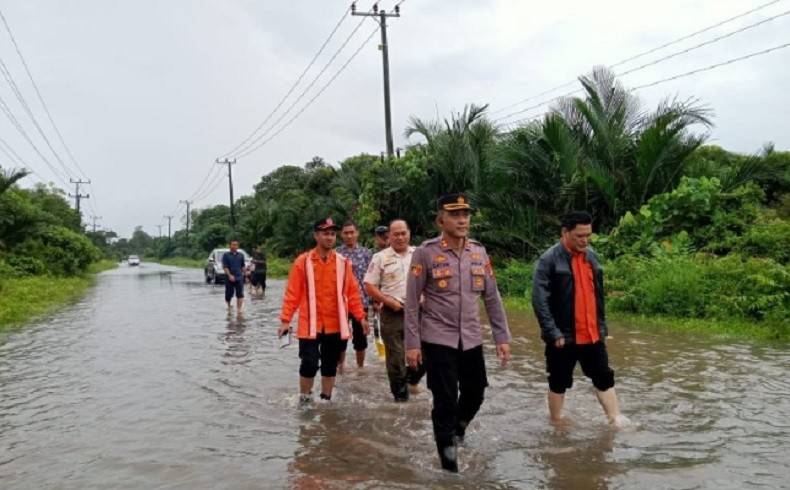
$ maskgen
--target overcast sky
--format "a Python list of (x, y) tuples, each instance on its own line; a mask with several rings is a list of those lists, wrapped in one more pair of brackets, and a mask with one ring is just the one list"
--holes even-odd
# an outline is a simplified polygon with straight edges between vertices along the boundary
[[(155, 236), (166, 215), (178, 210), (173, 229), (180, 229), (184, 211), (178, 201), (194, 196), (208, 175), (213, 192), (199, 192), (196, 208), (228, 202), (227, 179), (210, 173), (215, 159), (228, 153), (254, 131), (294, 83), (343, 16), (348, 0), (134, 0), (0, 0), (0, 7), (70, 152), (92, 183), (83, 215), (101, 214), (99, 224), (128, 237), (138, 224)], [(571, 81), (596, 65), (615, 63), (768, 3), (764, 0), (620, 0), (540, 2), (524, 0), (405, 0), (400, 17), (389, 21), (393, 119), (396, 147), (408, 144), (402, 134), (410, 116), (431, 119), (445, 117), (471, 103), (489, 103), (494, 117), (500, 117), (573, 90), (572, 86), (503, 111), (512, 104)], [(276, 137), (234, 165), (235, 196), (250, 194), (261, 176), (284, 164), (302, 164), (318, 155), (332, 163), (362, 152), (378, 154), (385, 148), (381, 59), (378, 32), (320, 97)], [(752, 154), (769, 140), (782, 150), (790, 150), (790, 103), (786, 92), (790, 84), (790, 47), (636, 92), (652, 108), (665, 96), (695, 97), (716, 113), (710, 141), (730, 150)], [(626, 86), (635, 87), (790, 42), (790, 14), (620, 78)], [(4, 27), (0, 25), (0, 55), (47, 137), (70, 172), (66, 174), (27, 116), (8, 83), (0, 78), (0, 95), (41, 153), (64, 179), (83, 177), (66, 154), (45, 114)], [(306, 87), (361, 21), (365, 21), (328, 69), (270, 135), (296, 114), (341, 67), (377, 26), (373, 20), (350, 16), (344, 20), (318, 60), (270, 123), (275, 121)], [(779, 0), (764, 9), (616, 68), (619, 73), (789, 11), (790, 0)], [(0, 135), (36, 174), (25, 180), (27, 186), (43, 179), (65, 187), (5, 116), (0, 116)], [(501, 121), (508, 122), (546, 111), (544, 106)], [(357, 10), (366, 11), (373, 3), (359, 0)], [(389, 11), (396, 1), (384, 0), (380, 6)], [(2, 166), (15, 166), (2, 152)]]

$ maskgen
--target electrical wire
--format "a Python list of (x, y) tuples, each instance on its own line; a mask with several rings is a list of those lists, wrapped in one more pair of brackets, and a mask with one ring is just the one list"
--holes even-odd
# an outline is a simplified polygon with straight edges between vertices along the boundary
[[(666, 56), (615, 75), (619, 78), (655, 65), (675, 57), (679, 56), (708, 45), (713, 44), (727, 38), (787, 15), (790, 14), (790, 10), (779, 14), (730, 32), (696, 45), (683, 50), (672, 53)], [(495, 121), (503, 120), (516, 115), (521, 114), (530, 110), (582, 91), (578, 89), (575, 91), (543, 101), (540, 103), (495, 119)]]
[(333, 82), (346, 68), (365, 46), (375, 34), (379, 31), (380, 27), (377, 26), (353, 54), (326, 84), (287, 122), (268, 138), (260, 143), (256, 146), (237, 156), (241, 158), (250, 154), (259, 149), (278, 135), (298, 118)]
[[(310, 89), (314, 86), (319, 79), (326, 71), (347, 45), (362, 26), (367, 17), (364, 17), (357, 25), (320, 71), (313, 79), (310, 83), (279, 117), (275, 122), (270, 125), (268, 129), (240, 149), (234, 156), (238, 157), (246, 155), (250, 153), (248, 150), (268, 135), (293, 109), (305, 96)], [(259, 146), (254, 147), (258, 148)]]
[(231, 150), (218, 158), (224, 158), (230, 156), (237, 150), (244, 145), (260, 131), (264, 127), (292, 93), (313, 65), (317, 59), (324, 50), (339, 28), (344, 22), (348, 18), (347, 13), (350, 7), (343, 12), (343, 14), (341, 18), (330, 33), (327, 38), (294, 83), (291, 86), (287, 92), (279, 101), (276, 105), (255, 130), (251, 134), (235, 147)]
[[(689, 39), (741, 18), (785, 0), (773, 0), (755, 8), (724, 20), (687, 35), (641, 53), (608, 66), (614, 68), (665, 48)], [(575, 85), (578, 80), (576, 80), (563, 84), (524, 99), (492, 112), (492, 115), (502, 112), (527, 102), (534, 100), (543, 96), (564, 88)], [(509, 116), (505, 116), (499, 119), (507, 118)]]
[(12, 123), (15, 127), (41, 158), (56, 178), (68, 188), (70, 184), (67, 179), (63, 177), (60, 173), (47, 159), (33, 142), (27, 133), (21, 125), (5, 102), (1, 96), (0, 99), (0, 109)]
[[(758, 56), (770, 53), (785, 48), (790, 47), (790, 41), (783, 44), (735, 58), (731, 59), (705, 67), (693, 70), (655, 81), (634, 87), (628, 90), (634, 91), (658, 85), (670, 81), (675, 80), (717, 68), (735, 63)], [(552, 111), (548, 111), (540, 114), (504, 124), (499, 127), (518, 125), (524, 122), (538, 118), (547, 114)]]
[(0, 16), (15, 49), (36, 93), (38, 98), (42, 105), (48, 118), (56, 133), (62, 145), (75, 167), (82, 176), (89, 180), (91, 180), (77, 162), (69, 148), (66, 144), (64, 139), (58, 127), (53, 118), (33, 76), (24, 58), (7, 21), (0, 9)]

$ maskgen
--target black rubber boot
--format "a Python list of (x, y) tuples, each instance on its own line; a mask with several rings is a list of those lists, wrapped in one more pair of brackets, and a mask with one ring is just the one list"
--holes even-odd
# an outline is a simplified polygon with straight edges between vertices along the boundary
[(453, 473), (457, 473), (459, 472), (457, 460), (457, 451), (458, 447), (454, 438), (446, 441), (437, 441), (437, 449), (441, 463), (442, 469)]

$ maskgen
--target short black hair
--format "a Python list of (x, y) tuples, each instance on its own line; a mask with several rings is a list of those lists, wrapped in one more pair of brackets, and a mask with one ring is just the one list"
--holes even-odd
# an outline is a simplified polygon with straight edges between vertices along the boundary
[(389, 232), (389, 227), (391, 227), (393, 223), (398, 222), (403, 222), (406, 226), (408, 231), (411, 231), (408, 223), (405, 219), (399, 218), (397, 218), (390, 221), (388, 226), (388, 230)]
[(565, 230), (569, 231), (573, 230), (576, 226), (580, 224), (584, 225), (591, 224), (593, 220), (591, 215), (585, 211), (573, 211), (562, 218), (562, 226)]
[(232, 237), (229, 239), (229, 243), (235, 242), (239, 243), (239, 239), (234, 237)]
[(353, 226), (354, 228), (358, 230), (359, 229), (356, 223), (352, 220), (346, 220), (343, 224), (341, 228), (342, 229), (349, 226)]

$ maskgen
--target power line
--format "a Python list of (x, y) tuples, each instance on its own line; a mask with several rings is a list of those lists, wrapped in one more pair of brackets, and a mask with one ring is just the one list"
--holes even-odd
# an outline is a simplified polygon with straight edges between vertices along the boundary
[(343, 13), (340, 19), (312, 59), (287, 92), (280, 100), (264, 120), (252, 133), (233, 149), (218, 158), (228, 157), (245, 144), (252, 138), (267, 124), (272, 117), (279, 109), (288, 97), (290, 96), (320, 55), (324, 50), (339, 28), (347, 18), (346, 13), (348, 8)]
[(70, 187), (68, 180), (62, 176), (40, 151), (30, 138), (27, 133), (16, 118), (1, 96), (0, 97), (0, 109), (12, 123), (24, 138), (41, 158), (57, 179), (67, 187)]
[[(752, 53), (708, 66), (669, 77), (645, 84), (631, 88), (630, 91), (634, 91), (654, 86), (663, 83), (693, 75), (702, 72), (709, 71), (713, 69), (728, 65), (748, 59), (785, 48), (790, 47), (790, 42), (779, 45), (760, 51)], [(518, 125), (523, 122), (541, 117), (552, 111), (548, 111), (537, 115), (532, 116), (508, 123), (501, 125), (506, 126)]]
[(46, 114), (56, 133), (60, 141), (70, 158), (76, 168), (84, 177), (88, 178), (88, 176), (79, 165), (64, 140), (64, 139), (51, 114), (24, 58), (7, 21), (1, 10), (0, 11), (0, 16), (9, 35), (16, 51), (25, 70), (44, 109)]
[(250, 148), (269, 134), (293, 109), (305, 96), (307, 93), (316, 83), (348, 44), (361, 27), (365, 21), (364, 17), (357, 25), (320, 71), (313, 79), (310, 83), (279, 117), (275, 122), (270, 125), (268, 129), (254, 139), (249, 142), (236, 153), (233, 154), (238, 158), (250, 154), (262, 145), (257, 146), (250, 152)]
[[(779, 14), (730, 32), (683, 50), (672, 53), (666, 56), (615, 75), (618, 77), (622, 77), (660, 63), (680, 55), (686, 54), (692, 51), (708, 45), (713, 44), (727, 38), (745, 31), (790, 14), (790, 10)], [(563, 95), (558, 96), (545, 100), (540, 103), (511, 113), (496, 119), (496, 121), (502, 120), (528, 111), (559, 99), (581, 92), (581, 88)]]
[(264, 140), (254, 147), (237, 156), (239, 159), (250, 154), (263, 146), (279, 134), (291, 124), (317, 99), (346, 68), (350, 63), (359, 53), (370, 40), (378, 31), (379, 27), (377, 26), (353, 54), (326, 84), (320, 89), (318, 93), (309, 100), (306, 105), (302, 107), (299, 111), (278, 130), (268, 138)]
[(35, 127), (63, 169), (67, 177), (71, 178), (71, 173), (50, 142), (37, 120), (18, 87), (1, 56), (0, 59), (0, 70), (7, 82), (11, 87), (14, 94), (17, 98)]
[(220, 181), (224, 178), (224, 174), (221, 167), (216, 167), (217, 171), (211, 181), (201, 193), (190, 198), (192, 201), (197, 202), (201, 201), (205, 199), (215, 191), (219, 186)]
[(704, 68), (698, 69), (670, 77), (636, 87), (630, 90), (637, 90), (657, 85), (669, 81), (674, 80), (702, 72), (711, 70), (723, 66), (731, 64), (754, 57), (782, 49), (790, 46), (790, 42), (746, 55), (709, 66)]
[[(610, 65), (609, 68), (614, 68), (665, 48), (681, 42), (736, 20), (785, 0), (773, 0), (769, 2), (750, 10), (729, 18), (717, 23), (692, 33), (626, 59)], [(567, 83), (542, 92), (492, 112), (492, 114), (496, 114), (551, 93), (557, 90), (571, 86), (575, 84), (576, 80)], [(507, 115), (500, 120), (508, 117)]]
[(787, 15), (790, 14), (790, 9), (774, 16), (770, 17), (736, 30), (688, 48), (684, 50), (676, 52), (666, 56), (626, 71), (616, 75), (620, 77), (624, 76), (662, 62), (680, 55), (686, 54), (692, 51), (711, 44), (761, 25)]

